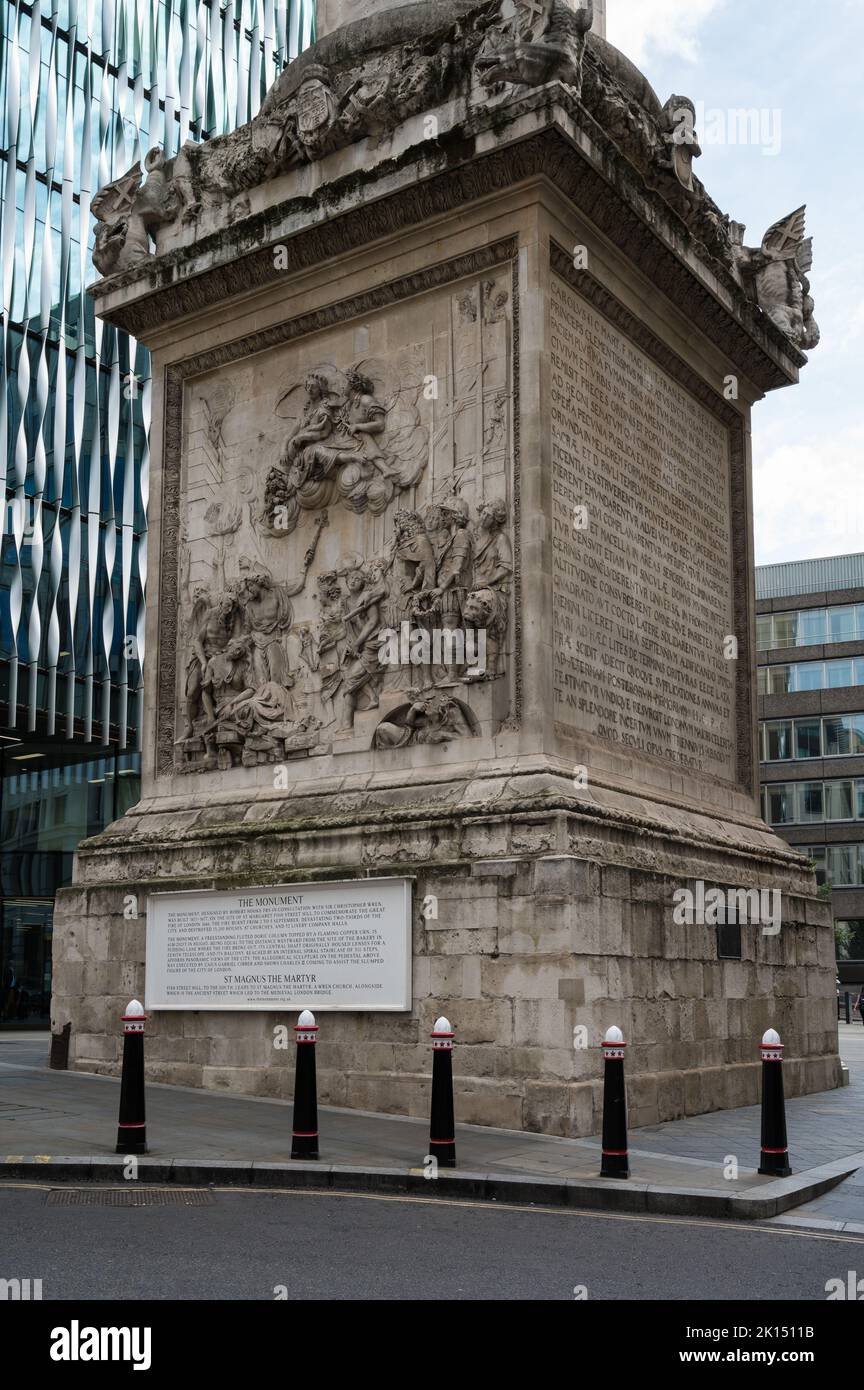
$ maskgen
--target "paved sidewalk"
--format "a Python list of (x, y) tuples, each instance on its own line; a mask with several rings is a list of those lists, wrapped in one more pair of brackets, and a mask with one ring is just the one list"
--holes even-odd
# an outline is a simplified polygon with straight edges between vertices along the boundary
[[(837, 1176), (864, 1168), (864, 1027), (841, 1025), (841, 1050), (850, 1067), (850, 1087), (789, 1101), (787, 1113), (793, 1179), (780, 1183), (758, 1175), (760, 1108), (747, 1107), (630, 1131), (631, 1178), (628, 1184), (599, 1184), (599, 1139), (566, 1139), (463, 1125), (457, 1126), (458, 1173), (484, 1179), (484, 1190), (512, 1194), (531, 1177), (574, 1188), (568, 1200), (577, 1205), (577, 1191), (598, 1206), (602, 1195), (624, 1189), (650, 1207), (646, 1193), (664, 1193), (665, 1208), (719, 1214), (770, 1215), (769, 1198), (778, 1197), (778, 1212), (832, 1188), (808, 1203), (807, 1211), (821, 1203), (834, 1203), (813, 1213), (816, 1220), (864, 1223), (862, 1171), (836, 1189)], [(56, 1158), (94, 1160), (102, 1176), (115, 1145), (119, 1082), (115, 1078), (46, 1069), (48, 1035), (0, 1035), (0, 1175), (23, 1157), (34, 1180)], [(250, 1164), (273, 1185), (281, 1174), (300, 1178), (300, 1165), (290, 1165), (291, 1103), (153, 1084), (148, 1087), (148, 1135), (153, 1171), (192, 1174), (189, 1163), (242, 1166), (248, 1182)], [(312, 1172), (336, 1186), (349, 1170), (367, 1173), (387, 1169), (394, 1177), (422, 1169), (428, 1133), (427, 1121), (320, 1107), (321, 1162)], [(739, 1161), (738, 1179), (724, 1178), (724, 1165), (731, 1154)], [(233, 1170), (213, 1168), (213, 1181)], [(541, 1184), (532, 1200), (543, 1200)]]
[[(825, 1194), (797, 1208), (794, 1215), (785, 1215), (774, 1218), (777, 1223), (818, 1227), (833, 1231), (851, 1230), (860, 1231), (864, 1226), (864, 1158), (856, 1173)], [(812, 1124), (820, 1124), (830, 1129), (836, 1121), (836, 1112), (830, 1103), (833, 1098), (847, 1097), (849, 1104), (847, 1114), (861, 1148), (864, 1149), (864, 1027), (859, 1022), (848, 1025), (840, 1023), (840, 1049), (842, 1058), (850, 1069), (850, 1086), (839, 1092), (821, 1094), (813, 1097)], [(835, 1142), (829, 1133), (824, 1143)]]

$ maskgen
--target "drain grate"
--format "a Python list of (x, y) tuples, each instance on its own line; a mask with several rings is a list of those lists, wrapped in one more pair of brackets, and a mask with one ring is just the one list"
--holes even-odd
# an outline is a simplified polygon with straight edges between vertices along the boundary
[(185, 1190), (125, 1188), (121, 1189), (54, 1189), (47, 1194), (46, 1205), (57, 1206), (90, 1206), (131, 1208), (165, 1206), (208, 1206), (213, 1204), (213, 1194), (202, 1190)]

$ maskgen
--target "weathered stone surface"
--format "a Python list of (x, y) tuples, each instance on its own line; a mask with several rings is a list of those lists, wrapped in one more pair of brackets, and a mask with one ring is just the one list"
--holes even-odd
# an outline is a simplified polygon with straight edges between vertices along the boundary
[[(144, 923), (148, 894), (168, 888), (263, 886), (327, 878), (409, 875), (414, 881), (412, 1012), (322, 1014), (318, 1059), (321, 1102), (421, 1115), (429, 1104), (430, 1028), (442, 1011), (456, 1024), (457, 1115), (473, 1122), (585, 1135), (599, 1128), (602, 1035), (613, 1022), (625, 1030), (632, 1123), (756, 1100), (759, 1038), (767, 1025), (782, 1032), (790, 1092), (837, 1083), (831, 918), (804, 863), (760, 822), (754, 796), (750, 406), (764, 391), (795, 380), (814, 333), (802, 212), (773, 227), (756, 253), (693, 174), (698, 144), (676, 138), (694, 107), (682, 96), (662, 103), (636, 68), (588, 27), (590, 6), (444, 0), (395, 8), (343, 1), (317, 45), (283, 72), (249, 126), (118, 181), (99, 200), (97, 310), (151, 347), (154, 380), (143, 802), (79, 851), (75, 887), (61, 893), (55, 918), (54, 1029), (71, 1021), (71, 1065), (117, 1071), (121, 1008), (145, 990)], [(279, 1013), (171, 1013), (150, 1020), (147, 1063), (153, 1078), (283, 1098), (293, 1090), (292, 1051), (273, 1048)], [(715, 926), (678, 917), (675, 893), (697, 887), (778, 889), (785, 898), (779, 934), (741, 926), (741, 959), (721, 960)], [(485, 670), (450, 651), (381, 666), (378, 636), (405, 623), (417, 634), (472, 627), (487, 637)]]
[[(322, 1102), (421, 1115), (428, 1096), (431, 1026), (442, 1010), (457, 1024), (456, 1076), (459, 1111), (463, 1119), (574, 1134), (594, 1133), (599, 1119), (594, 1093), (603, 1078), (599, 1042), (611, 1022), (622, 1026), (629, 1041), (628, 1072), (632, 1123), (649, 1122), (758, 1099), (758, 1043), (766, 1026), (778, 1026), (787, 1045), (787, 1085), (792, 1093), (837, 1084), (839, 1067), (831, 1053), (833, 997), (829, 972), (797, 963), (802, 934), (831, 937), (830, 925), (789, 927), (773, 938), (745, 925), (742, 961), (717, 961), (715, 936), (706, 928), (677, 927), (663, 958), (644, 949), (646, 920), (654, 931), (675, 880), (641, 874), (637, 900), (583, 897), (585, 881), (601, 883), (609, 865), (541, 856), (521, 861), (516, 875), (474, 877), (472, 863), (419, 867), (417, 901), (449, 882), (453, 893), (440, 897), (437, 923), (418, 921), (415, 939), (414, 1004), (411, 1015), (322, 1015), (318, 1062)], [(89, 914), (83, 918), (81, 890), (67, 889), (58, 900), (57, 931), (61, 944), (74, 934), (78, 961), (58, 962), (55, 1027), (72, 1018), (72, 1065), (118, 1071), (123, 995), (101, 992), (104, 970), (123, 970), (130, 997), (144, 990), (143, 932), (115, 914), (130, 892), (146, 903), (146, 892), (165, 883), (123, 878), (124, 866), (136, 864), (135, 840), (111, 851), (116, 876), (109, 886), (88, 889)], [(293, 1086), (292, 1052), (273, 1050), (274, 1028), (288, 1020), (278, 1014), (156, 1014), (148, 1026), (148, 1072), (153, 1078), (290, 1099)], [(224, 831), (213, 825), (199, 843), (195, 887), (213, 883)], [(330, 833), (319, 844), (319, 868), (347, 872), (351, 834)], [(102, 961), (106, 927), (125, 952), (123, 962)], [(256, 822), (256, 835), (266, 840), (272, 832), (268, 821)], [(624, 946), (623, 914), (630, 915), (631, 946)], [(460, 923), (474, 916), (490, 924), (468, 929)], [(94, 987), (81, 997), (81, 978)], [(555, 893), (536, 893), (537, 881)]]

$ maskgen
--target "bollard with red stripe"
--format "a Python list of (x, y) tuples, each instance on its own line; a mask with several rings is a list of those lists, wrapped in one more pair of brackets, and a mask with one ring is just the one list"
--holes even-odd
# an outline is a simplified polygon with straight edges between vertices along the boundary
[(319, 1159), (318, 1137), (317, 1092), (315, 1049), (318, 1028), (313, 1013), (304, 1009), (299, 1016), (295, 1029), (297, 1046), (291, 1159)]
[(140, 1002), (132, 999), (123, 1015), (124, 1037), (119, 1115), (116, 1150), (117, 1154), (142, 1154), (147, 1152), (145, 1110), (144, 1065), (144, 1030), (147, 1017)]
[(789, 1176), (792, 1171), (789, 1164), (782, 1065), (784, 1047), (777, 1032), (772, 1028), (764, 1033), (761, 1045), (762, 1067), (761, 1158), (758, 1174), (779, 1177)]
[(604, 1059), (604, 1087), (601, 1177), (618, 1178), (629, 1178), (626, 1097), (624, 1070), (625, 1042), (622, 1031), (615, 1025), (607, 1030), (602, 1046)]
[(443, 1016), (437, 1019), (432, 1032), (433, 1062), (429, 1154), (436, 1159), (438, 1167), (456, 1167), (455, 1132), (453, 1088), (452, 1059), (454, 1031), (449, 1021)]

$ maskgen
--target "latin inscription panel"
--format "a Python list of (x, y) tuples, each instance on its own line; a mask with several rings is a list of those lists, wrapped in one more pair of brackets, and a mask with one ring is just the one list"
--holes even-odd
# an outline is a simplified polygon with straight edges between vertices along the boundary
[(585, 735), (708, 775), (735, 782), (735, 660), (728, 639), (733, 632), (729, 441), (727, 428), (563, 280), (553, 274), (551, 300), (553, 518), (554, 690), (556, 728), (561, 735), (579, 738)]

